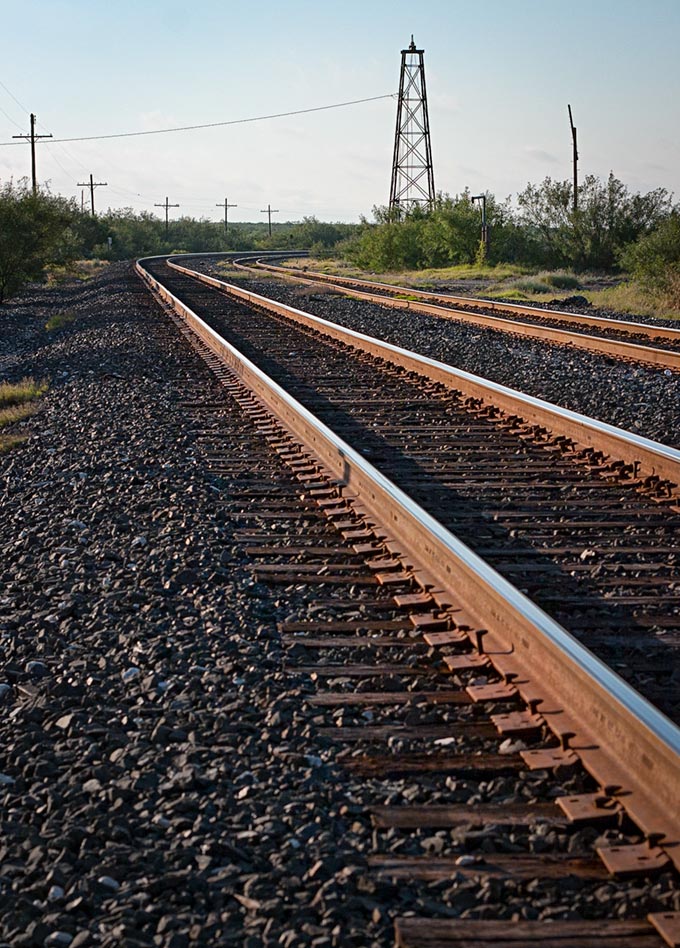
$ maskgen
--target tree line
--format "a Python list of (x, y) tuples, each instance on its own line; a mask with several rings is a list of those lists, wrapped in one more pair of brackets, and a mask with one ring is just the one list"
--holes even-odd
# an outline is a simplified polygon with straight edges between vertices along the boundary
[(348, 244), (346, 251), (356, 264), (368, 269), (427, 268), (482, 262), (490, 264), (515, 263), (547, 268), (568, 267), (577, 270), (614, 271), (624, 265), (623, 252), (642, 237), (652, 232), (679, 209), (673, 208), (671, 195), (662, 187), (646, 194), (631, 193), (621, 181), (612, 175), (605, 181), (588, 175), (579, 188), (578, 211), (573, 211), (573, 187), (571, 181), (557, 181), (547, 178), (539, 185), (529, 184), (518, 196), (515, 208), (509, 200), (500, 203), (492, 193), (486, 193), (486, 213), (490, 236), (489, 249), (480, 242), (480, 212), (467, 189), (457, 196), (439, 195), (432, 209), (417, 207), (397, 218), (385, 207), (374, 208), (375, 224), (363, 220), (363, 231)]
[(149, 212), (136, 212), (129, 208), (108, 211), (96, 216), (82, 212), (74, 200), (51, 194), (48, 189), (40, 189), (34, 194), (26, 178), (16, 183), (8, 181), (0, 186), (0, 304), (27, 282), (39, 280), (47, 267), (69, 267), (75, 260), (92, 259), (112, 261), (133, 259), (140, 256), (178, 252), (218, 252), (234, 250), (274, 250), (307, 249), (320, 254), (356, 233), (360, 225), (322, 222), (313, 217), (305, 217), (301, 222), (273, 223), (270, 238), (266, 222), (230, 224), (227, 232), (222, 223), (182, 216), (171, 222), (167, 232), (164, 220)]
[(663, 187), (644, 194), (632, 192), (612, 174), (605, 181), (588, 175), (579, 187), (578, 210), (573, 209), (572, 182), (546, 179), (538, 185), (528, 184), (515, 203), (486, 194), (486, 211), (490, 237), (489, 247), (480, 241), (480, 212), (468, 190), (454, 196), (439, 195), (432, 209), (415, 208), (396, 219), (385, 206), (373, 208), (374, 220), (356, 224), (328, 223), (306, 216), (301, 222), (274, 223), (271, 238), (266, 223), (232, 224), (227, 233), (221, 223), (183, 216), (173, 221), (166, 233), (165, 222), (152, 213), (113, 209), (96, 217), (82, 213), (75, 202), (41, 189), (34, 195), (26, 180), (5, 182), (0, 188), (0, 303), (28, 281), (39, 279), (47, 265), (67, 267), (75, 259), (121, 260), (161, 253), (307, 249), (314, 254), (334, 253), (366, 270), (381, 271), (443, 267), (458, 264), (519, 264), (531, 268), (568, 268), (578, 271), (629, 271), (651, 292), (664, 294), (680, 306), (680, 208)]

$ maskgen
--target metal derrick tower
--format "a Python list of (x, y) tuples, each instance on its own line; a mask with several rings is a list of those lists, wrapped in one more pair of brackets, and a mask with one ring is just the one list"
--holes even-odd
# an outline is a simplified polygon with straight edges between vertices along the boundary
[(389, 206), (390, 213), (398, 219), (402, 212), (410, 209), (415, 205), (433, 206), (435, 198), (434, 181), (424, 64), (424, 50), (417, 49), (412, 36), (409, 48), (402, 50), (400, 81)]

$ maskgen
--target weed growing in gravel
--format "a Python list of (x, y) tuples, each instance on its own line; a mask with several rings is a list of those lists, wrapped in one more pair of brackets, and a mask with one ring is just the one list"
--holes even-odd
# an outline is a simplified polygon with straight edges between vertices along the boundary
[(73, 322), (76, 318), (75, 313), (68, 311), (56, 314), (49, 318), (45, 325), (45, 330), (50, 331), (61, 328), (66, 325)]
[(243, 279), (244, 275), (245, 275), (243, 271), (238, 270), (226, 263), (217, 263), (215, 270), (223, 277), (230, 279)]
[(27, 440), (27, 436), (13, 435), (0, 435), (0, 455), (7, 452), (23, 443)]
[(27, 377), (16, 383), (12, 383), (6, 382), (0, 383), (0, 408), (18, 405), (31, 401), (41, 396), (47, 389), (47, 384), (44, 382), (37, 382), (31, 377)]
[(35, 402), (21, 404), (4, 408), (0, 408), (0, 429), (14, 423), (24, 420), (34, 414), (37, 409)]
[[(37, 411), (36, 401), (47, 389), (46, 383), (38, 382), (31, 378), (26, 378), (17, 383), (0, 382), (0, 429), (27, 419)], [(27, 436), (22, 435), (14, 435), (0, 434), (0, 453), (4, 453), (24, 442)]]

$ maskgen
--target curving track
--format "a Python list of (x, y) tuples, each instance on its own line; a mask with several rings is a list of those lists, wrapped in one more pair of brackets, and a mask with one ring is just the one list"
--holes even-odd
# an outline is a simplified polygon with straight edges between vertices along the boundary
[(680, 372), (680, 329), (649, 323), (635, 322), (505, 303), (422, 291), (411, 288), (302, 270), (286, 266), (276, 266), (266, 260), (244, 257), (235, 261), (235, 266), (255, 273), (258, 269), (278, 274), (285, 279), (309, 285), (333, 286), (358, 298), (394, 308), (405, 309), (503, 331), (556, 344), (571, 346), (634, 362), (654, 365)]
[[(141, 266), (212, 351), (258, 394), (278, 422), (255, 401), (251, 406), (283, 455), (315, 494), (319, 507), (341, 523), (356, 552), (371, 553), (372, 561), (356, 582), (399, 591), (392, 604), (407, 610), (406, 624), (432, 645), (445, 646), (440, 663), (453, 681), (464, 675), (468, 700), (497, 703), (525, 701), (502, 733), (521, 734), (549, 727), (562, 743), (536, 750), (538, 767), (567, 766), (578, 756), (616, 806), (623, 806), (647, 835), (653, 852), (678, 863), (674, 806), (678, 790), (679, 732), (564, 632), (564, 626), (633, 680), (639, 690), (677, 717), (669, 685), (680, 639), (677, 595), (678, 453), (558, 411), (549, 431), (545, 406), (517, 395), (493, 385), (481, 396), (480, 382), (383, 345), (370, 340), (362, 353), (363, 340), (302, 314), (272, 314), (238, 305), (158, 260)], [(262, 571), (290, 583), (305, 576), (304, 562), (294, 567), (280, 563)], [(373, 672), (330, 666), (323, 676), (369, 677)], [(264, 377), (263, 369), (306, 405), (306, 412)], [(324, 565), (324, 581), (342, 581), (342, 569)], [(458, 388), (463, 382), (478, 386), (474, 397)], [(602, 808), (587, 793), (578, 805)], [(657, 779), (652, 789), (644, 769), (651, 765)], [(404, 924), (400, 944), (415, 943)], [(633, 862), (641, 856), (634, 846), (623, 855)], [(478, 646), (477, 653), (459, 649), (468, 640)], [(429, 377), (414, 375), (417, 361)], [(318, 566), (307, 567), (307, 574), (320, 575)], [(489, 404), (498, 395), (502, 407)], [(334, 437), (316, 418), (334, 429)], [(532, 750), (523, 759), (531, 767)], [(380, 466), (380, 476), (366, 458)]]

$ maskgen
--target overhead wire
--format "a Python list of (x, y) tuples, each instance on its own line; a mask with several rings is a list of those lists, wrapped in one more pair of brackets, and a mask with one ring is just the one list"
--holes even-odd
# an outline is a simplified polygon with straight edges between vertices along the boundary
[(1, 86), (13, 100), (23, 111), (27, 112), (28, 110), (25, 105), (22, 104), (5, 84), (0, 80), (0, 88)]
[[(62, 143), (103, 140), (145, 136), (220, 127), (250, 123), (341, 108), (394, 97), (393, 93), (370, 97), (322, 106), (225, 121), (157, 129), (99, 135), (74, 137), (58, 139), (51, 139), (49, 143)], [(16, 144), (15, 142), (0, 142), (0, 146), (10, 146)]]
[[(87, 166), (64, 147), (64, 143), (98, 141), (181, 132), (251, 123), (342, 108), (396, 97), (394, 92), (387, 94), (346, 101), (327, 105), (225, 121), (138, 131), (66, 138), (44, 138), (38, 144), (58, 145), (69, 160), (80, 166), (83, 171), (88, 172)], [(143, 200), (152, 201), (151, 197), (118, 185), (111, 185), (112, 191), (123, 192)], [(211, 207), (213, 203), (202, 198), (193, 200), (184, 198), (187, 207)], [(0, 79), (0, 86), (23, 111), (28, 110)], [(70, 173), (55, 155), (49, 155), (66, 175), (70, 177)], [(22, 127), (0, 107), (0, 112), (18, 128)], [(17, 140), (6, 142), (0, 142), (0, 147), (23, 144)], [(258, 211), (258, 208), (243, 205), (244, 210)], [(110, 160), (102, 156), (103, 163), (111, 166)], [(36, 119), (38, 125), (46, 132), (45, 125)]]
[[(28, 112), (28, 110), (18, 99), (6, 85), (0, 79), (0, 86), (22, 110)], [(78, 165), (85, 170), (85, 166), (62, 145), (60, 144), (61, 149), (68, 159)], [(54, 161), (64, 174), (71, 177), (71, 172), (64, 167), (54, 153), (50, 153), (50, 158)], [(21, 130), (22, 126), (13, 119), (4, 109), (0, 108), (0, 112), (14, 125)], [(47, 132), (45, 125), (36, 118), (36, 124), (45, 132)], [(27, 141), (29, 136), (25, 135)]]
[(5, 110), (0, 107), (0, 112), (4, 115), (7, 120), (11, 122), (14, 126), (23, 131), (22, 126), (11, 117)]

